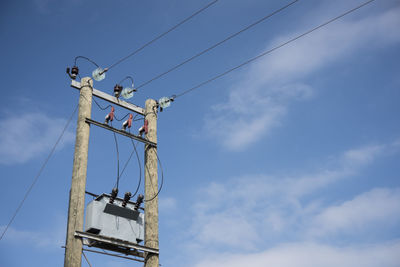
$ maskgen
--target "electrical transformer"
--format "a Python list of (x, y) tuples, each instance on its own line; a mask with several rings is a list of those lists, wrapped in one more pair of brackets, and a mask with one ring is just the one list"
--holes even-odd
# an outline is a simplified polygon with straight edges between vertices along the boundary
[(144, 240), (144, 214), (139, 209), (135, 208), (135, 203), (128, 201), (125, 207), (123, 207), (123, 199), (116, 197), (111, 205), (110, 200), (111, 196), (107, 194), (102, 194), (88, 204), (86, 210), (85, 231), (89, 233), (96, 234), (104, 236), (127, 241), (133, 243), (139, 243)]

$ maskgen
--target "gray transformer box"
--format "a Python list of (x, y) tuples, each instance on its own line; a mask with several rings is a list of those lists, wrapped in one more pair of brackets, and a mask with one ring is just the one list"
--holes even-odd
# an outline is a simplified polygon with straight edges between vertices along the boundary
[(119, 198), (115, 199), (113, 204), (109, 204), (110, 196), (106, 194), (102, 194), (88, 204), (86, 210), (85, 231), (91, 233), (127, 241), (133, 243), (139, 243), (144, 240), (144, 214), (134, 210), (134, 202), (128, 202), (126, 207), (122, 207), (123, 200)]

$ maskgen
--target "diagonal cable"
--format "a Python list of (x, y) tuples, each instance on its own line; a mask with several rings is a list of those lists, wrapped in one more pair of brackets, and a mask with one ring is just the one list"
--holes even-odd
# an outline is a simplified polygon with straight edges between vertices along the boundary
[(33, 181), (29, 188), (28, 189), (19, 205), (15, 211), (9, 222), (0, 237), (0, 241), (2, 239), (5, 234), (23, 205), (28, 196), (36, 183), (41, 174), (45, 168), (49, 160), (52, 156), (53, 155), (56, 148), (62, 138), (70, 123), (72, 119), (78, 108), (78, 104), (73, 111), (69, 119), (63, 129), (59, 137), (50, 152)]
[(376, 0), (370, 0), (365, 2), (358, 6), (345, 12), (340, 15), (329, 20), (291, 39), (285, 42), (266, 51), (261, 54), (246, 61), (239, 65), (232, 68), (201, 83), (176, 95), (175, 98), (182, 96), (209, 83), (228, 74), (229, 73), (246, 65), (256, 60), (273, 52), (278, 49), (291, 43), (329, 24), (355, 11)]
[(134, 51), (126, 56), (117, 61), (108, 67), (107, 70), (109, 70), (117, 65), (121, 63), (130, 57), (134, 55), (145, 48), (151, 44), (164, 36), (177, 28), (205, 10), (217, 2), (219, 0), (214, 0), (206, 5), (206, 6), (202, 8), (183, 20), (182, 21), (175, 25), (165, 32), (161, 34), (155, 38), (146, 43), (139, 48)]
[(145, 86), (154, 81), (171, 72), (188, 63), (198, 57), (206, 53), (220, 45), (237, 36), (269, 18), (278, 13), (289, 7), (295, 3), (300, 0), (294, 0), (288, 4), (263, 17), (260, 19), (249, 25), (237, 32), (231, 35), (211, 46), (198, 53), (178, 64), (168, 70), (161, 73), (147, 81), (139, 85), (136, 89), (138, 89)]

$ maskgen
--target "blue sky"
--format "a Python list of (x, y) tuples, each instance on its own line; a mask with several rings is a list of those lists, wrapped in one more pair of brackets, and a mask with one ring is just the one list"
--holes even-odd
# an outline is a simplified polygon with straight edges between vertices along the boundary
[[(400, 125), (399, 121), (400, 107), (400, 2), (392, 0), (379, 0), (234, 72), (178, 99), (158, 117), (158, 152), (164, 168), (165, 181), (160, 197), (160, 263), (164, 266), (259, 266), (300, 267), (304, 266), (389, 267), (400, 266)], [(65, 70), (77, 55), (87, 56), (103, 67), (108, 66), (207, 4), (210, 1), (133, 1), (80, 1), (35, 0), (31, 1), (1, 1), (0, 8), (1, 63), (0, 68), (3, 95), (1, 99), (0, 135), (1, 205), (0, 228), (4, 229), (76, 105), (79, 92), (71, 87)], [(68, 200), (71, 179), (76, 120), (76, 116), (38, 182), (0, 244), (0, 266), (61, 266), (63, 262)], [(179, 69), (140, 89), (131, 102), (143, 107), (145, 100), (179, 93), (324, 22), (364, 2), (356, 0), (327, 1), (301, 0), (289, 8)], [(283, 1), (220, 1), (166, 36), (109, 71), (105, 80), (95, 83), (95, 88), (110, 93), (115, 83), (130, 74), (138, 85), (288, 3)], [(117, 163), (112, 133), (92, 126), (90, 139), (87, 190), (95, 193), (110, 192), (115, 182)], [(134, 158), (121, 178), (120, 192), (134, 191), (138, 181), (138, 163)], [(111, 257), (86, 253), (93, 266), (142, 266), (137, 263)], [(133, 149), (128, 139), (118, 136), (122, 166)], [(83, 60), (78, 60), (81, 76), (89, 75), (95, 67)], [(93, 105), (92, 118), (101, 122), (106, 114)], [(128, 112), (117, 107), (117, 116), (122, 117)], [(133, 124), (135, 131), (142, 125)], [(141, 144), (138, 152), (143, 155)]]

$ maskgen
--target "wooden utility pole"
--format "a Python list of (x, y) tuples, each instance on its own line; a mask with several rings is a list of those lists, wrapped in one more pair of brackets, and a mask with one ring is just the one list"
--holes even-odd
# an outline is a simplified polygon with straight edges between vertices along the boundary
[[(77, 124), (75, 150), (74, 156), (72, 182), (70, 193), (65, 258), (64, 263), (64, 267), (81, 267), (82, 251), (83, 247), (82, 238), (96, 241), (114, 246), (124, 247), (135, 252), (134, 257), (139, 255), (145, 260), (145, 267), (159, 267), (158, 220), (158, 180), (157, 131), (157, 102), (152, 99), (147, 99), (145, 109), (112, 96), (93, 88), (93, 82), (91, 78), (86, 77), (79, 82), (75, 80), (71, 80), (71, 87), (75, 88), (80, 90), (78, 122)], [(122, 240), (118, 241), (109, 237), (91, 233), (83, 232), (84, 210), (89, 140), (90, 124), (96, 125), (103, 128), (139, 141), (145, 144), (145, 216), (144, 220), (145, 236), (145, 246)], [(129, 133), (109, 126), (91, 119), (91, 105), (93, 96), (98, 97), (111, 103), (145, 116), (146, 134), (146, 138)], [(138, 260), (135, 257), (131, 260)]]
[[(145, 145), (145, 200), (152, 200), (145, 203), (145, 246), (152, 248), (159, 249), (158, 224), (158, 198), (157, 194), (158, 190), (157, 149), (156, 147), (149, 145)], [(145, 104), (145, 119), (148, 123), (148, 131), (146, 135), (148, 140), (157, 144), (157, 105), (156, 101), (152, 99), (148, 99)], [(145, 260), (145, 267), (159, 267), (159, 258), (158, 254), (148, 253)]]
[(85, 122), (86, 118), (91, 118), (92, 91), (93, 83), (91, 78), (86, 77), (81, 80), (80, 88), (79, 109), (76, 136), (75, 148), (73, 166), (72, 181), (69, 200), (68, 219), (65, 257), (64, 262), (65, 267), (81, 267), (82, 239), (76, 238), (74, 234), (76, 230), (83, 231), (84, 213), (85, 193), (87, 169), (90, 126)]

